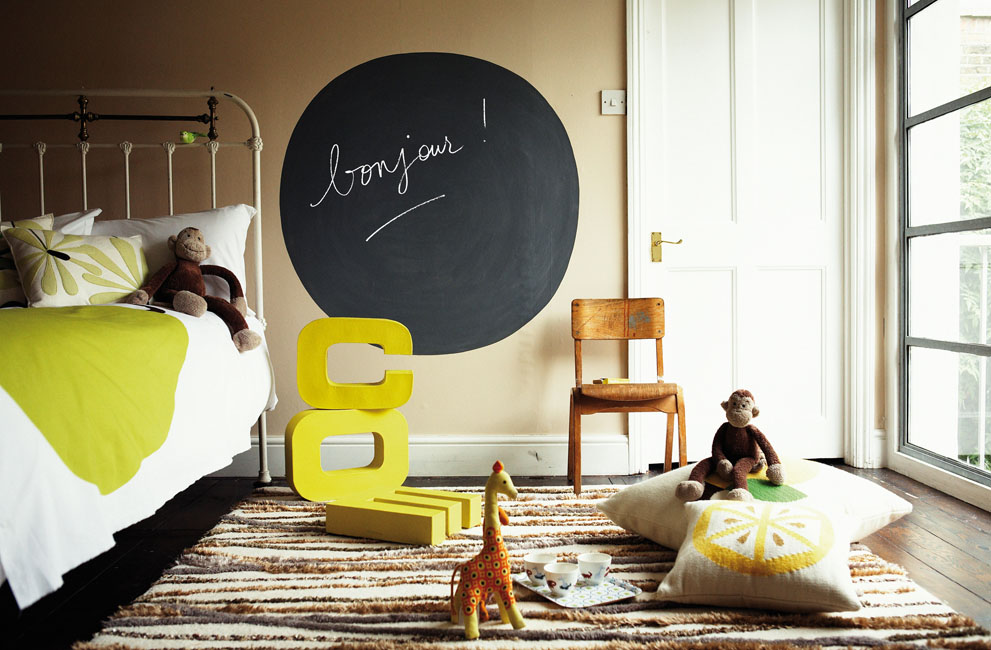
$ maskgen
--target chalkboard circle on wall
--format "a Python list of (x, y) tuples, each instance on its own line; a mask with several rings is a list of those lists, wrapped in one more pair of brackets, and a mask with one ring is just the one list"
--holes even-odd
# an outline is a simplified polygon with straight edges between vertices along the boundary
[(282, 170), (280, 205), (284, 239), (295, 270), (312, 298), (327, 315), (397, 319), (411, 330), (414, 354), (447, 354), (480, 348), (509, 336), (528, 323), (548, 303), (562, 281), (572, 253), (577, 227), (579, 193), (577, 167), (567, 132), (548, 102), (523, 78), (495, 64), (473, 57), (443, 53), (410, 53), (377, 58), (346, 71), (321, 90), (302, 113), (289, 142)]

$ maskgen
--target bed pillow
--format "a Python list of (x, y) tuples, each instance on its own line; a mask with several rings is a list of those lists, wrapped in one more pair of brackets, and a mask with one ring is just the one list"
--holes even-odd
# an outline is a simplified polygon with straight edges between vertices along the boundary
[[(51, 213), (30, 219), (0, 222), (0, 232), (14, 226), (27, 228), (59, 230), (70, 234), (89, 235), (96, 217), (101, 213), (100, 209), (70, 213), (54, 217)], [(0, 307), (9, 306), (26, 306), (26, 300), (13, 258), (5, 239), (0, 236)]]
[[(252, 206), (241, 204), (206, 211), (142, 219), (120, 219), (99, 221), (94, 224), (92, 234), (97, 235), (111, 235), (121, 237), (141, 235), (149, 268), (153, 273), (175, 259), (167, 244), (168, 237), (178, 234), (185, 227), (196, 227), (203, 232), (206, 242), (211, 248), (211, 255), (201, 264), (223, 266), (233, 272), (241, 283), (242, 289), (246, 288), (244, 255), (247, 232), (252, 218), (256, 212)], [(226, 282), (218, 278), (207, 276), (205, 280), (207, 293), (227, 299), (230, 295)]]
[(21, 285), (30, 307), (51, 307), (108, 303), (116, 301), (134, 291), (143, 284), (148, 270), (140, 236), (126, 237), (72, 235), (56, 231), (15, 227), (4, 231), (3, 236), (9, 246), (21, 279)]
[(90, 235), (94, 224), (95, 218), (103, 212), (99, 208), (77, 212), (68, 213), (56, 216), (54, 219), (53, 229), (69, 234), (82, 235)]
[[(20, 284), (20, 280), (13, 257), (5, 240), (0, 235), (0, 307), (13, 306), (26, 306), (26, 299)], [(54, 222), (54, 214), (47, 214), (31, 219), (12, 221), (0, 221), (0, 233), (14, 227), (51, 229)]]
[[(851, 539), (859, 540), (910, 512), (912, 507), (909, 502), (874, 483), (846, 472), (815, 461), (787, 458), (782, 460), (785, 466), (786, 483), (777, 487), (766, 480), (765, 470), (749, 475), (748, 486), (753, 497), (759, 501), (801, 503), (809, 498), (829, 503), (849, 519)], [(684, 539), (686, 522), (684, 504), (675, 495), (675, 488), (682, 480), (687, 480), (693, 464), (628, 487), (598, 504), (598, 508), (616, 524), (671, 549), (678, 549)], [(715, 489), (725, 487), (727, 483), (713, 474), (707, 480)], [(713, 494), (713, 499), (724, 498), (726, 491)]]
[(852, 583), (848, 562), (850, 541), (846, 520), (824, 504), (813, 500), (802, 503), (748, 502), (722, 500), (685, 503), (687, 523), (685, 539), (679, 550), (674, 566), (657, 590), (657, 597), (662, 600), (693, 604), (771, 609), (802, 612), (859, 610), (860, 603)]

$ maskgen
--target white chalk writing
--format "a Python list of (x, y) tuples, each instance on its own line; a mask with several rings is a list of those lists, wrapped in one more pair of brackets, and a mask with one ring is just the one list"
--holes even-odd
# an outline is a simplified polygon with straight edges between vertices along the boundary
[(381, 179), (388, 175), (400, 175), (396, 190), (400, 195), (405, 194), (409, 186), (410, 180), (409, 170), (416, 162), (425, 162), (443, 155), (454, 155), (461, 151), (465, 146), (456, 147), (446, 135), (442, 144), (422, 144), (415, 151), (415, 156), (408, 158), (406, 147), (401, 147), (392, 166), (384, 159), (370, 163), (364, 163), (348, 169), (339, 175), (341, 152), (339, 145), (334, 142), (329, 155), (329, 182), (323, 194), (317, 202), (311, 203), (309, 207), (317, 207), (325, 200), (332, 190), (337, 196), (346, 197), (351, 193), (357, 183), (366, 187), (377, 178)]
[(437, 200), (445, 197), (447, 195), (443, 194), (422, 202), (408, 209), (396, 216), (386, 222), (367, 237), (365, 241), (367, 242), (379, 232), (386, 227), (398, 219), (418, 208)]

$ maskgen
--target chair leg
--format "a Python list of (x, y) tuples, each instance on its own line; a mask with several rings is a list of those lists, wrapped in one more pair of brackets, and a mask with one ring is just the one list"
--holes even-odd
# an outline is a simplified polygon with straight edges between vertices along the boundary
[(683, 393), (680, 385), (677, 390), (676, 398), (677, 404), (679, 432), (679, 467), (685, 467), (687, 463), (686, 434), (685, 408)]
[(571, 428), (573, 432), (573, 443), (571, 459), (573, 484), (575, 494), (580, 496), (581, 488), (581, 405), (576, 403), (577, 398), (573, 395), (573, 412)]
[(569, 419), (568, 424), (569, 428), (567, 460), (567, 480), (572, 481), (574, 474), (574, 433), (575, 401), (573, 392), (570, 398)]
[(668, 413), (666, 417), (666, 434), (665, 451), (664, 472), (670, 472), (672, 465), (673, 442), (674, 436), (674, 414)]

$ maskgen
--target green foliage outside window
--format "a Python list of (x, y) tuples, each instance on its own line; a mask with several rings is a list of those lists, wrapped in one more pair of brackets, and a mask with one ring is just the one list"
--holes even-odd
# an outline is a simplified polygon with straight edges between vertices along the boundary
[[(961, 111), (960, 138), (960, 219), (971, 219), (991, 216), (991, 101), (985, 101)], [(971, 355), (959, 355), (958, 440), (962, 453), (958, 455), (959, 460), (973, 466), (979, 465), (977, 450), (979, 406), (981, 401), (991, 406), (991, 365), (987, 359)], [(988, 267), (991, 254), (988, 246), (961, 246), (960, 251), (960, 340), (982, 343), (991, 342), (991, 304), (983, 305), (987, 331), (980, 332), (982, 305), (982, 268), (985, 282), (991, 277), (991, 271)], [(987, 408), (984, 426), (986, 432), (984, 469), (991, 472), (991, 408)], [(980, 380), (982, 371), (985, 375), (985, 395), (980, 395)], [(991, 301), (991, 287), (984, 290), (985, 298)]]

